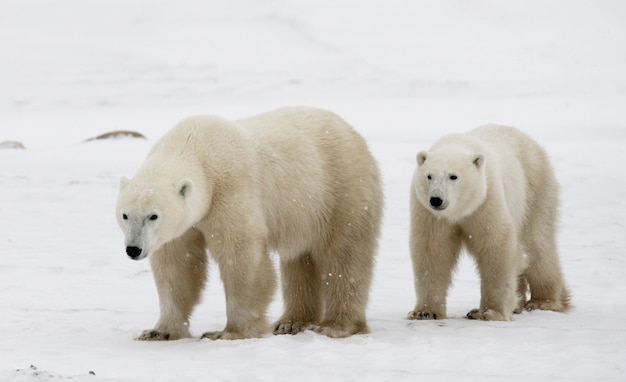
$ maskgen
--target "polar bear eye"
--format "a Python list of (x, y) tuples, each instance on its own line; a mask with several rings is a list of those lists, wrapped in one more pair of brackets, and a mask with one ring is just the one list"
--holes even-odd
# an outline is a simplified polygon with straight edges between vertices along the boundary
[(150, 220), (152, 220), (153, 221), (158, 219), (158, 215), (154, 214), (150, 216), (149, 219)]
[(123, 220), (128, 220), (128, 215), (127, 214), (123, 214), (122, 217)]
[(450, 175), (449, 178), (451, 180), (457, 180), (458, 178), (457, 176), (453, 174), (454, 175)]
[(432, 176), (429, 174), (428, 173), (427, 178), (428, 180), (432, 180)]

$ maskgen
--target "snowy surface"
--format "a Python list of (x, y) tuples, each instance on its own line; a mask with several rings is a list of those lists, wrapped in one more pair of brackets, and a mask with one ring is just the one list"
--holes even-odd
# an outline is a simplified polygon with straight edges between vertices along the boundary
[[(5, 381), (257, 381), (399, 381), (406, 380), (523, 381), (626, 381), (626, 175), (626, 4), (622, 1), (435, 1), (223, 0), (201, 1), (93, 0), (3, 0), (0, 6), (0, 141), (21, 141), (27, 149), (0, 149), (0, 380)], [(159, 343), (137, 342), (132, 338), (155, 323), (158, 316), (158, 300), (147, 261), (133, 262), (125, 257), (122, 236), (113, 216), (119, 176), (132, 175), (155, 140), (187, 114), (214, 113), (235, 119), (293, 103), (324, 107), (339, 113), (366, 137), (384, 172), (386, 213), (368, 312), (371, 334), (336, 340), (309, 333), (230, 342), (193, 339)], [(417, 150), (429, 147), (440, 135), (491, 122), (514, 125), (533, 135), (550, 152), (562, 187), (561, 260), (576, 308), (568, 314), (542, 312), (522, 313), (512, 322), (475, 322), (462, 317), (479, 303), (478, 281), (472, 262), (465, 256), (457, 271), (448, 302), (449, 320), (418, 322), (403, 319), (415, 303), (408, 245), (408, 190)], [(206, 293), (190, 324), (194, 334), (221, 329), (225, 322), (224, 300), (218, 273), (213, 269)], [(85, 142), (89, 138), (119, 128), (141, 131), (149, 140), (119, 139)], [(282, 310), (278, 292), (269, 314), (275, 320)]]

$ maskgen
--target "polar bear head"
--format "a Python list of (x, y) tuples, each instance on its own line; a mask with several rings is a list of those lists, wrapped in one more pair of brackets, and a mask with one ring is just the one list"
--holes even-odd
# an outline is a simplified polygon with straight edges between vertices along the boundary
[(415, 174), (413, 187), (419, 202), (427, 209), (437, 216), (441, 216), (451, 222), (455, 222), (471, 214), (485, 201), (487, 193), (487, 177), (485, 171), (485, 158), (483, 154), (466, 149), (461, 146), (451, 146), (447, 145), (429, 152), (423, 151), (417, 154), (417, 162), (418, 166)]
[(162, 178), (157, 181), (136, 180), (123, 177), (120, 181), (120, 192), (118, 198), (116, 210), (117, 220), (125, 236), (126, 253), (132, 260), (141, 260), (157, 250), (164, 244), (180, 236), (203, 217), (209, 207), (206, 199), (190, 179), (181, 179), (175, 182), (164, 181)]

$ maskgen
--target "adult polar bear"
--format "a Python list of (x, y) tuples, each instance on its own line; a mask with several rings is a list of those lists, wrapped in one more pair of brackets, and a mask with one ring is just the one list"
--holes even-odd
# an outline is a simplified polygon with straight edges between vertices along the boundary
[[(510, 320), (513, 312), (520, 312), (522, 308), (564, 311), (570, 308), (569, 293), (564, 283), (557, 252), (556, 229), (558, 202), (558, 184), (545, 152), (535, 141), (515, 128), (491, 125), (478, 128), (466, 134), (455, 134), (442, 138), (427, 152), (421, 151), (417, 156), (418, 167), (414, 175), (411, 192), (411, 224), (410, 243), (418, 301), (414, 310), (408, 314), (410, 319), (438, 319), (446, 317), (446, 298), (453, 270), (463, 246), (474, 256), (481, 279), (481, 296), (480, 307), (469, 312), (468, 318), (488, 320)], [(526, 301), (527, 287), (530, 287), (530, 300)]]
[(188, 322), (194, 307), (198, 302), (207, 276), (206, 247), (218, 264), (226, 295), (227, 323), (223, 331), (204, 333), (203, 338), (237, 339), (261, 336), (269, 330), (265, 315), (275, 287), (275, 275), (269, 255), (270, 250), (280, 254), (285, 312), (274, 326), (274, 334), (294, 334), (309, 328), (331, 337), (344, 337), (367, 331), (365, 313), (381, 221), (383, 198), (378, 168), (363, 139), (343, 120), (330, 112), (311, 108), (284, 108), (238, 121), (231, 121), (215, 116), (195, 116), (183, 120), (157, 142), (134, 177), (121, 180), (117, 209), (117, 219), (124, 233), (127, 255), (136, 260), (149, 256), (160, 301), (160, 317), (154, 328), (144, 331), (138, 340), (172, 340), (190, 336)]

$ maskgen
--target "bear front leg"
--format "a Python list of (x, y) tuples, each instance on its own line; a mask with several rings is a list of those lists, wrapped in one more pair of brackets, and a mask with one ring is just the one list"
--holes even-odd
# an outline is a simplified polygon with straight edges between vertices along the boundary
[[(242, 234), (237, 236), (237, 240), (219, 244), (227, 244), (210, 249), (219, 265), (221, 276), (223, 281), (226, 300), (227, 323), (223, 331), (205, 332), (201, 338), (230, 340), (261, 337), (269, 331), (269, 325), (266, 318), (266, 310), (272, 299), (276, 284), (276, 276), (269, 254), (259, 240), (246, 238)], [(229, 249), (228, 244), (233, 244), (234, 248)]]
[(498, 247), (490, 246), (475, 252), (475, 256), (481, 279), (481, 297), (480, 308), (471, 310), (467, 315), (468, 318), (490, 321), (511, 321), (513, 313), (519, 305), (519, 299), (517, 294), (520, 270), (516, 253), (520, 253), (516, 246), (516, 242), (513, 236), (509, 237), (496, 243), (505, 243)]
[(461, 247), (461, 242), (456, 231), (444, 221), (433, 217), (428, 212), (420, 214), (417, 209), (423, 208), (415, 203), (411, 225), (410, 245), (414, 276), (414, 283), (417, 300), (414, 310), (409, 312), (407, 318), (413, 320), (446, 319), (446, 307), (447, 293), (452, 281), (453, 271), (456, 265)]
[(143, 331), (136, 339), (152, 341), (157, 340), (175, 340), (190, 337), (189, 326), (189, 320), (194, 308), (199, 301), (207, 276), (207, 262), (204, 237), (200, 232), (194, 229), (189, 229), (185, 234), (171, 242), (165, 244), (158, 250), (150, 256), (150, 262), (159, 297), (160, 309), (160, 317), (154, 328)]
[(320, 273), (310, 254), (306, 254), (294, 259), (281, 260), (282, 289), (285, 306), (284, 314), (273, 324), (273, 333), (277, 335), (282, 334), (296, 334), (307, 329), (319, 323), (319, 319), (321, 303), (320, 296)]

